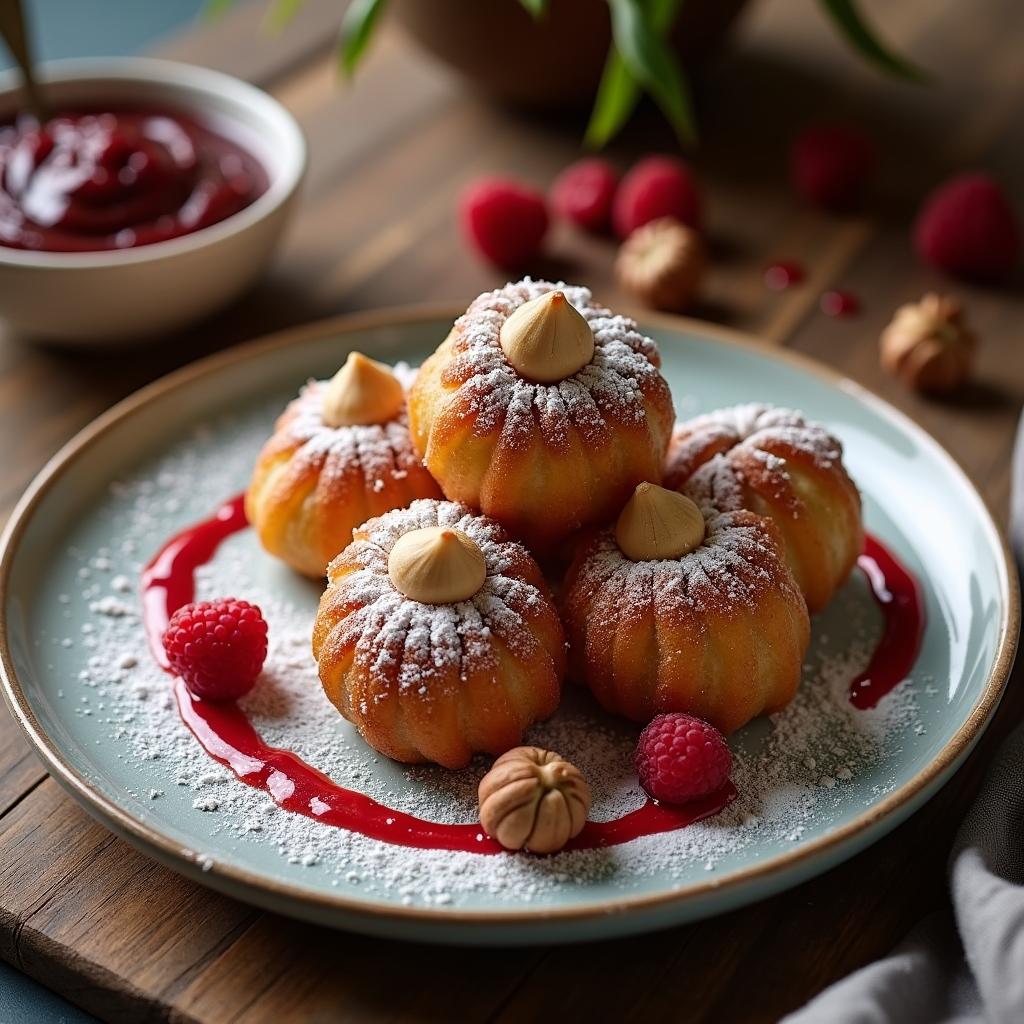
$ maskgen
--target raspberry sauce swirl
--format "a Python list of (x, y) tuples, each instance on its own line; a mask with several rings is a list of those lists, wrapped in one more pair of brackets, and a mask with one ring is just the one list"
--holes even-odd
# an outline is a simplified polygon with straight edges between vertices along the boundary
[[(259, 735), (243, 709), (235, 701), (213, 702), (191, 695), (179, 678), (173, 684), (174, 696), (183, 721), (209, 756), (232, 771), (241, 782), (267, 793), (281, 808), (394, 845), (482, 854), (502, 854), (502, 846), (484, 833), (478, 821), (459, 824), (432, 822), (395, 810), (361, 793), (339, 785), (287, 749), (270, 746)], [(171, 671), (161, 640), (170, 617), (177, 608), (193, 599), (195, 570), (213, 558), (222, 540), (248, 527), (242, 495), (225, 503), (212, 517), (172, 537), (147, 565), (143, 577), (143, 616), (150, 647), (159, 666)], [(566, 851), (612, 846), (645, 836), (679, 829), (716, 814), (734, 800), (737, 792), (729, 781), (720, 790), (682, 806), (663, 805), (649, 798), (634, 811), (603, 822), (588, 821), (582, 832), (567, 844)]]
[[(361, 793), (339, 785), (290, 750), (269, 745), (262, 739), (241, 707), (233, 701), (211, 701), (191, 695), (180, 679), (174, 680), (173, 691), (180, 716), (210, 758), (230, 769), (242, 783), (265, 792), (283, 809), (387, 843), (418, 848), (489, 854), (502, 853), (502, 847), (475, 822), (459, 824), (432, 822), (395, 810)], [(860, 564), (884, 619), (884, 632), (868, 668), (853, 680), (850, 699), (857, 708), (870, 708), (907, 677), (919, 652), (925, 621), (920, 587), (908, 570), (875, 538), (869, 537)], [(225, 503), (214, 515), (170, 538), (145, 568), (142, 582), (144, 623), (153, 657), (164, 670), (171, 671), (161, 640), (172, 612), (193, 599), (195, 570), (212, 560), (224, 539), (248, 527), (242, 495)], [(736, 799), (736, 789), (729, 781), (719, 791), (676, 808), (648, 798), (638, 809), (607, 821), (588, 821), (582, 832), (566, 846), (566, 850), (602, 848), (685, 827), (718, 813)]]

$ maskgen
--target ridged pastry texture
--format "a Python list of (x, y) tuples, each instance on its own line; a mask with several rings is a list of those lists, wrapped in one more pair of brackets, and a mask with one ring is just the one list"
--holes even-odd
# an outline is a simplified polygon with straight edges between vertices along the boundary
[(777, 529), (771, 521), (748, 511), (722, 512), (704, 505), (706, 529), (703, 545), (678, 559), (632, 561), (621, 552), (610, 529), (596, 535), (581, 548), (568, 571), (564, 587), (564, 617), (570, 648), (570, 675), (587, 685), (606, 710), (645, 723), (661, 712), (686, 712), (707, 720), (724, 733), (732, 732), (758, 715), (779, 711), (792, 699), (798, 687), (810, 629), (806, 604), (785, 562)]
[[(520, 744), (526, 728), (556, 710), (565, 668), (565, 634), (539, 568), (524, 546), (512, 540), (499, 524), (452, 502), (421, 500), (368, 522), (355, 531), (353, 542), (328, 566), (328, 586), (321, 600), (313, 635), (313, 649), (326, 695), (371, 746), (389, 757), (406, 762), (434, 762), (449, 768), (463, 767), (477, 751), (498, 755)], [(461, 531), (481, 548), (488, 570), (482, 587), (471, 599), (453, 604), (425, 604), (403, 597), (388, 574), (388, 556), (400, 537), (414, 530), (439, 526)]]
[(864, 547), (860, 494), (843, 466), (841, 443), (821, 425), (809, 422), (798, 412), (755, 403), (719, 410), (679, 424), (674, 431), (666, 466), (665, 485), (681, 491), (700, 503), (709, 502), (723, 509), (745, 508), (772, 518), (779, 529), (789, 564), (812, 612), (824, 607), (847, 578)]
[[(456, 322), (448, 337), (424, 364), (409, 394), (410, 425), (415, 445), (447, 497), (492, 516), (540, 552), (548, 552), (581, 527), (608, 521), (617, 513), (639, 481), (660, 482), (674, 416), (671, 395), (659, 369), (661, 360), (654, 342), (639, 333), (634, 322), (593, 303), (589, 289), (526, 279), (480, 296)], [(522, 304), (558, 288), (582, 315), (594, 333), (595, 350), (592, 361), (572, 376), (553, 384), (540, 384), (521, 377), (506, 359), (498, 338), (503, 323)]]
[(406, 410), (384, 424), (331, 427), (324, 422), (322, 407), (327, 381), (310, 381), (279, 418), (274, 433), (260, 453), (245, 499), (246, 514), (264, 548), (308, 576), (322, 578), (331, 559), (351, 541), (353, 529), (372, 517), (408, 504), (416, 498), (442, 498), (441, 491), (423, 464), (411, 441)]

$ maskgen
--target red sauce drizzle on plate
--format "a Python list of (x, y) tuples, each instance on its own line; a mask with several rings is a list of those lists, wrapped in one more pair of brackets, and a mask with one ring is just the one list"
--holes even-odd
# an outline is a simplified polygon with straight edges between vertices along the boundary
[[(244, 783), (268, 793), (278, 806), (328, 824), (396, 845), (489, 854), (504, 852), (502, 847), (484, 833), (479, 823), (453, 824), (430, 822), (392, 809), (363, 794), (342, 787), (290, 751), (265, 744), (243, 711), (235, 702), (213, 702), (192, 696), (180, 680), (174, 681), (174, 692), (182, 719), (208, 754), (233, 772)], [(176, 609), (194, 598), (194, 570), (211, 559), (222, 540), (247, 527), (243, 495), (224, 504), (214, 516), (174, 536), (156, 555), (143, 574), (144, 621), (150, 648), (160, 667), (169, 670), (161, 639), (170, 617)], [(736, 798), (731, 782), (712, 795), (680, 807), (663, 806), (650, 799), (638, 809), (619, 818), (603, 822), (588, 821), (582, 832), (565, 847), (569, 851), (616, 845), (643, 836), (675, 830), (718, 813)]]
[[(192, 696), (180, 680), (174, 682), (174, 693), (182, 719), (208, 754), (233, 772), (245, 784), (266, 791), (281, 808), (388, 843), (419, 848), (492, 854), (502, 852), (500, 845), (483, 833), (479, 823), (455, 824), (431, 822), (394, 810), (362, 794), (339, 785), (290, 751), (265, 744), (242, 709), (235, 702), (213, 702)], [(876, 539), (869, 537), (860, 562), (885, 619), (884, 633), (866, 671), (855, 679), (850, 700), (859, 708), (871, 707), (907, 676), (919, 650), (924, 621), (919, 589), (912, 576)], [(144, 622), (150, 647), (160, 667), (169, 670), (161, 639), (172, 612), (194, 598), (194, 571), (212, 558), (223, 539), (247, 527), (243, 495), (224, 504), (212, 517), (173, 536), (149, 563), (143, 575)], [(718, 813), (736, 798), (731, 782), (716, 793), (681, 807), (672, 807), (650, 800), (633, 812), (605, 822), (588, 821), (580, 834), (566, 846), (567, 851), (618, 845), (640, 837), (676, 830)]]
[(871, 708), (908, 676), (919, 653), (925, 625), (924, 607), (918, 583), (908, 570), (875, 538), (869, 535), (865, 541), (865, 550), (857, 562), (885, 619), (883, 633), (865, 670), (851, 682), (850, 702), (859, 709)]

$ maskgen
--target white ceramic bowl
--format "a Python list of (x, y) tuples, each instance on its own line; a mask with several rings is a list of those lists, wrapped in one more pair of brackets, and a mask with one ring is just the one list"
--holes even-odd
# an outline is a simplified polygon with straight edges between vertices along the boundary
[[(106, 58), (52, 62), (39, 69), (46, 95), (55, 110), (72, 105), (103, 103), (167, 107), (199, 115), (204, 121), (232, 136), (262, 163), (269, 177), (269, 189), (249, 206), (222, 221), (179, 238), (125, 250), (84, 253), (29, 252), (0, 246), (0, 317), (21, 334), (67, 342), (131, 344), (167, 332), (203, 317), (237, 297), (261, 274), (273, 254), (306, 168), (306, 141), (293, 117), (267, 93), (228, 75), (195, 66), (142, 58)], [(0, 119), (7, 120), (15, 113), (19, 97), (16, 77), (11, 72), (0, 75)]]

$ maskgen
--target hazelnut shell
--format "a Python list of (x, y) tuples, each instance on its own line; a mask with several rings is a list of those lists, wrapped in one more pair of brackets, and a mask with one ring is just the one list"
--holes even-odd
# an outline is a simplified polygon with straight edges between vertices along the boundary
[(880, 337), (880, 355), (883, 368), (914, 389), (930, 394), (949, 394), (959, 389), (970, 375), (978, 340), (964, 321), (961, 304), (953, 298), (930, 293), (917, 302), (900, 307)]
[(524, 849), (541, 854), (553, 853), (561, 849), (583, 829), (591, 803), (590, 788), (580, 772), (558, 754), (535, 747), (516, 747), (498, 758), (479, 786), (480, 819), (485, 831), (508, 850)]

